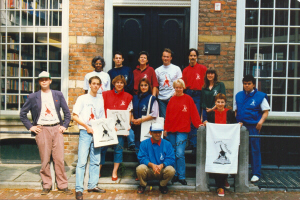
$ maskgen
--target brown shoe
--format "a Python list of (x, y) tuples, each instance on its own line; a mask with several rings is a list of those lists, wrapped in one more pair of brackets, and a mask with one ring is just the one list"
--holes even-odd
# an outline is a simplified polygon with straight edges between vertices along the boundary
[(69, 195), (73, 194), (73, 192), (67, 188), (63, 189), (58, 189), (58, 192), (61, 192), (67, 195)]
[(91, 192), (103, 193), (106, 193), (106, 190), (99, 188), (100, 187), (96, 187), (93, 189), (88, 189), (89, 194)]
[(44, 187), (41, 193), (41, 195), (45, 195), (49, 193), (50, 191), (50, 187), (49, 189), (45, 188)]
[(79, 192), (76, 192), (76, 200), (83, 200), (83, 193), (81, 191), (77, 191)]

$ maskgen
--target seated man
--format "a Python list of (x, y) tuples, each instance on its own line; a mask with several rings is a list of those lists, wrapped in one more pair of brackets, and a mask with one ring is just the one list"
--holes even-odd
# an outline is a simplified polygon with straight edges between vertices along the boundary
[(139, 185), (137, 193), (140, 194), (144, 193), (148, 180), (154, 180), (152, 179), (160, 180), (160, 184), (159, 188), (162, 194), (167, 194), (168, 190), (167, 185), (168, 181), (172, 179), (175, 173), (174, 165), (175, 159), (174, 150), (170, 142), (161, 138), (163, 130), (163, 125), (158, 123), (154, 123), (150, 128), (150, 134), (152, 137), (143, 141), (140, 145), (140, 147), (138, 155), (138, 159), (140, 164), (136, 170), (137, 176), (140, 181), (140, 185)]

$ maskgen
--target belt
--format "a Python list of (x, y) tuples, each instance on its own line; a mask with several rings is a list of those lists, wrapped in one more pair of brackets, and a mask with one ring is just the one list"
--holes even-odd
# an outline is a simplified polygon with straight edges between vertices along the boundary
[(54, 124), (38, 125), (38, 126), (42, 126), (51, 127), (61, 124), (59, 122)]

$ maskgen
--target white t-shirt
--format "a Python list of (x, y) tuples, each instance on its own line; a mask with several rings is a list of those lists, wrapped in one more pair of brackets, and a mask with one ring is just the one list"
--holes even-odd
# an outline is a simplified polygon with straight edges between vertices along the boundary
[(40, 116), (37, 123), (39, 125), (50, 125), (55, 124), (59, 122), (58, 116), (56, 111), (52, 94), (51, 89), (50, 92), (46, 93), (42, 91), (41, 92), (41, 111)]
[(108, 73), (102, 71), (100, 72), (93, 71), (85, 75), (84, 82), (83, 90), (88, 90), (88, 94), (90, 92), (89, 81), (90, 78), (94, 76), (98, 76), (101, 80), (102, 84), (97, 93), (100, 94), (102, 94), (103, 91), (107, 91), (110, 90), (110, 81), (111, 83), (110, 76), (109, 77)]
[(159, 90), (158, 99), (165, 100), (169, 99), (173, 94), (174, 94), (175, 90), (173, 87), (173, 82), (178, 79), (181, 78), (182, 78), (182, 74), (181, 70), (178, 66), (171, 64), (167, 66), (165, 66), (163, 65), (156, 69), (155, 72), (158, 80), (159, 86)]
[[(89, 94), (84, 94), (86, 95), (79, 96), (75, 104), (72, 112), (78, 115), (80, 120), (83, 122), (88, 125), (92, 125), (90, 123), (92, 120), (96, 120), (101, 118), (105, 118), (104, 108), (104, 104), (102, 95), (99, 94), (95, 97)], [(79, 129), (85, 129), (84, 127), (78, 124)]]

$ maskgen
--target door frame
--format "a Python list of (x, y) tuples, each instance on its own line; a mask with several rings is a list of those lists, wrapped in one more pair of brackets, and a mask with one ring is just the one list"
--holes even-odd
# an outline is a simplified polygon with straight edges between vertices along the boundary
[(104, 45), (103, 52), (104, 50), (103, 56), (105, 60), (106, 64), (104, 71), (109, 71), (113, 65), (112, 61), (113, 55), (112, 49), (113, 50), (113, 6), (124, 7), (147, 7), (151, 6), (162, 7), (190, 7), (190, 29), (189, 44), (189, 48), (198, 48), (198, 27), (199, 5), (199, 0), (174, 0), (168, 1), (146, 0), (148, 1), (132, 0), (125, 1), (123, 0), (105, 0), (104, 7)]

